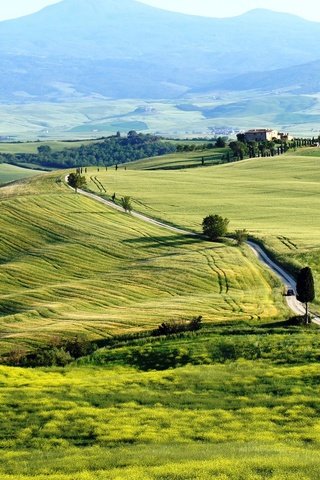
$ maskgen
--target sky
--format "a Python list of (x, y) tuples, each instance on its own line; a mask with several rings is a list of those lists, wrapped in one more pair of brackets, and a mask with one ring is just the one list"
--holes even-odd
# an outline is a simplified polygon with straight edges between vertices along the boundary
[[(181, 12), (196, 15), (219, 17), (226, 17), (239, 15), (249, 10), (256, 8), (264, 8), (272, 10), (290, 13), (300, 16), (309, 20), (320, 22), (320, 3), (316, 0), (223, 0), (225, 1), (217, 0), (137, 0), (149, 5), (169, 10)], [(51, 4), (57, 3), (62, 0), (0, 0), (0, 21), (26, 15), (34, 12)]]

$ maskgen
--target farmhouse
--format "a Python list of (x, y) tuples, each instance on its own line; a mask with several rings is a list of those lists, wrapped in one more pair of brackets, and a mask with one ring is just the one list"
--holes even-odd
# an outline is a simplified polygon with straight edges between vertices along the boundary
[(263, 141), (271, 141), (275, 139), (277, 140), (288, 141), (292, 140), (294, 138), (288, 133), (282, 133), (272, 129), (253, 129), (246, 131), (244, 134), (245, 141), (249, 142), (252, 141), (260, 142)]

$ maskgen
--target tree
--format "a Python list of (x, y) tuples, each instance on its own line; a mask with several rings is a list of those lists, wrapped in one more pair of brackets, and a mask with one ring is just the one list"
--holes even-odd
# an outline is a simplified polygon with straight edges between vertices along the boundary
[(296, 284), (297, 300), (305, 304), (305, 322), (308, 323), (308, 303), (313, 301), (315, 297), (314, 282), (312, 272), (310, 267), (305, 267), (299, 271)]
[(229, 221), (227, 218), (224, 218), (216, 214), (215, 215), (211, 214), (203, 219), (202, 225), (203, 229), (203, 233), (213, 241), (220, 237), (224, 236), (226, 234)]
[(226, 146), (226, 142), (224, 138), (222, 137), (218, 137), (216, 141), (215, 147), (218, 148), (225, 148)]
[(38, 154), (41, 155), (47, 156), (51, 155), (52, 151), (50, 146), (48, 145), (41, 145), (37, 147)]
[(121, 205), (125, 211), (127, 213), (132, 211), (131, 197), (127, 196), (121, 198)]
[(248, 237), (248, 233), (247, 233), (246, 229), (240, 229), (235, 231), (235, 238), (238, 246), (242, 245), (246, 241)]
[(75, 193), (77, 193), (77, 189), (80, 188), (81, 188), (86, 185), (86, 178), (78, 173), (70, 173), (68, 176), (68, 183), (71, 187), (75, 189)]
[(239, 141), (233, 141), (229, 143), (229, 146), (233, 153), (234, 158), (238, 158), (236, 159), (242, 160), (244, 157), (248, 152), (248, 148), (246, 144)]

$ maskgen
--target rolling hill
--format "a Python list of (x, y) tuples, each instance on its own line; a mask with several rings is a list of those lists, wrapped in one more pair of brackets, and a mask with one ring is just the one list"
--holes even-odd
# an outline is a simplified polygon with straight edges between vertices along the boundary
[[(317, 148), (308, 148), (304, 150), (298, 149), (296, 154), (286, 154), (280, 157), (252, 159), (228, 164), (173, 171), (161, 170), (149, 171), (150, 161), (143, 160), (139, 171), (139, 162), (127, 167), (126, 171), (110, 169), (95, 174), (109, 195), (116, 191), (118, 198), (126, 195), (131, 196), (134, 209), (160, 219), (169, 221), (184, 228), (199, 231), (202, 219), (210, 212), (219, 214), (230, 219), (230, 231), (246, 228), (252, 235), (260, 238), (281, 261), (300, 267), (310, 265), (314, 271), (319, 292), (320, 279), (319, 258), (320, 254), (319, 201), (318, 191), (319, 179), (319, 153)], [(153, 169), (173, 162), (172, 155), (154, 159), (151, 163)], [(90, 189), (98, 191), (97, 187), (91, 180), (94, 169), (89, 168), (87, 176)]]
[(243, 319), (282, 317), (286, 311), (279, 293), (279, 283), (269, 284), (270, 277), (250, 254), (230, 245), (217, 244), (167, 231), (135, 219), (128, 215), (113, 211), (91, 200), (75, 194), (61, 182), (62, 175), (57, 172), (38, 176), (0, 189), (1, 221), (0, 243), (1, 279), (0, 293), (1, 329), (0, 354), (18, 345), (29, 348), (56, 336), (82, 334), (91, 339), (104, 338), (115, 334), (149, 330), (166, 320), (188, 318), (201, 314), (210, 322)]
[(227, 79), (222, 82), (217, 82), (214, 87), (220, 90), (234, 91), (249, 90), (272, 91), (272, 90), (285, 91), (289, 91), (298, 94), (305, 94), (316, 93), (320, 91), (320, 60), (315, 61), (278, 69), (270, 71), (251, 72)]

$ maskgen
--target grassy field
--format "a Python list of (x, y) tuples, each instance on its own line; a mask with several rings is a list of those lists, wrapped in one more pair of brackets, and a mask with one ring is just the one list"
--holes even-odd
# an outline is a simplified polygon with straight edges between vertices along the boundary
[[(200, 231), (202, 219), (210, 213), (217, 213), (230, 219), (230, 231), (240, 228), (245, 228), (253, 235), (263, 239), (269, 248), (281, 255), (283, 259), (302, 265), (308, 262), (314, 269), (320, 286), (320, 198), (318, 193), (320, 179), (319, 158), (315, 156), (307, 156), (309, 150), (304, 150), (301, 155), (286, 155), (279, 157), (254, 159), (223, 165), (175, 171), (145, 171), (147, 161), (140, 162), (143, 170), (137, 171), (138, 163), (134, 164), (135, 171), (128, 165), (126, 171), (110, 169), (98, 172), (93, 168), (88, 170), (88, 185), (93, 191), (97, 188), (89, 177), (93, 175), (97, 177), (111, 196), (115, 191), (118, 197), (126, 195), (131, 196), (134, 208), (152, 216), (166, 220), (182, 227)], [(157, 161), (165, 164), (173, 159), (162, 158)]]
[(12, 154), (21, 153), (37, 153), (38, 146), (48, 145), (52, 150), (56, 151), (60, 151), (64, 150), (68, 148), (78, 148), (82, 145), (87, 145), (98, 140), (85, 140), (81, 141), (56, 141), (18, 142), (0, 142), (0, 153), (8, 153)]
[(153, 157), (132, 162), (126, 166), (127, 169), (134, 170), (177, 170), (185, 168), (192, 168), (200, 166), (203, 166), (202, 163), (207, 166), (210, 165), (216, 165), (220, 163), (222, 155), (225, 153), (226, 149), (214, 149), (212, 150), (197, 151), (184, 153), (176, 153), (163, 156), (161, 158), (157, 157)]
[(3, 185), (7, 183), (25, 178), (31, 177), (37, 174), (41, 173), (40, 171), (28, 169), (23, 168), (12, 165), (6, 164), (0, 164), (0, 185)]
[[(105, 344), (103, 348), (65, 368), (28, 369), (0, 366), (0, 479), (6, 480), (315, 480), (320, 469), (320, 396), (319, 377), (320, 341), (318, 329), (278, 322), (288, 313), (284, 306), (281, 286), (257, 261), (246, 247), (237, 248), (230, 239), (224, 244), (207, 242), (200, 238), (178, 234), (141, 222), (128, 215), (116, 212), (71, 191), (63, 184), (64, 173), (55, 172), (24, 180), (0, 189), (0, 313), (0, 353), (32, 349), (58, 336), (80, 334)], [(210, 202), (227, 182), (221, 172), (231, 172), (230, 207), (245, 180), (242, 167), (250, 169), (251, 186), (258, 199), (257, 177), (252, 172), (263, 167), (253, 161), (219, 167), (205, 167), (177, 172), (100, 169), (90, 169), (89, 176), (98, 176), (111, 194), (110, 179), (122, 188), (117, 193), (126, 194), (134, 188), (141, 189), (141, 199), (134, 197), (136, 207), (191, 228), (199, 229), (196, 197), (201, 208), (212, 206), (201, 192), (213, 192)], [(151, 329), (166, 320), (189, 318), (203, 314), (205, 326), (198, 332), (163, 338), (116, 338), (117, 334), (128, 334)], [(316, 183), (315, 168), (305, 166), (313, 159), (298, 157), (303, 162), (301, 192), (310, 183)], [(237, 177), (239, 181), (238, 190), (232, 185)]]
[(128, 480), (244, 480), (313, 480), (317, 478), (320, 466), (319, 375), (318, 363), (278, 365), (269, 361), (239, 359), (231, 362), (185, 367), (162, 371), (143, 372), (126, 366), (73, 366), (63, 369), (23, 369), (0, 367), (0, 407), (1, 429), (0, 440), (1, 454), (0, 475), (2, 480)]
[(107, 208), (72, 191), (63, 184), (56, 172), (0, 189), (1, 212), (0, 273), (1, 351), (11, 350), (17, 343), (28, 348), (56, 335), (82, 333), (91, 338), (99, 338), (114, 334), (152, 328), (167, 319), (189, 318), (195, 315), (203, 315), (206, 322), (241, 319), (274, 318), (285, 314), (281, 288), (260, 266), (246, 248), (242, 250), (231, 244), (217, 244), (163, 230)]

